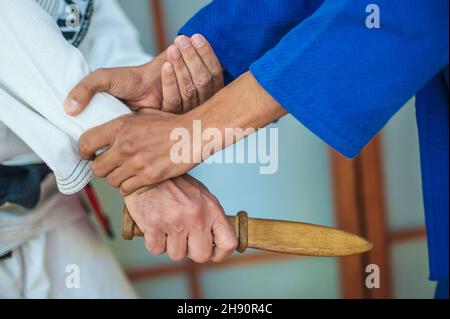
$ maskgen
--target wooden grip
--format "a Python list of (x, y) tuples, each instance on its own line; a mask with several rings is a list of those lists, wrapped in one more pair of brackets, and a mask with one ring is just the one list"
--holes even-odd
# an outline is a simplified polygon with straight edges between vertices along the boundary
[[(282, 253), (316, 256), (344, 256), (366, 252), (372, 249), (372, 244), (363, 238), (334, 228), (298, 222), (252, 218), (248, 218), (246, 211), (241, 211), (235, 216), (227, 216), (228, 221), (235, 232), (238, 240), (238, 246), (237, 251), (243, 253), (248, 247), (251, 248)], [(135, 223), (130, 215), (125, 205), (123, 210), (122, 233), (122, 237), (127, 240), (131, 240), (135, 236), (143, 236), (142, 232)]]
[[(238, 242), (237, 252), (244, 253), (247, 248), (248, 244), (248, 217), (247, 212), (241, 211), (235, 216), (227, 216), (228, 221), (235, 232), (237, 236)], [(144, 236), (142, 232), (138, 227), (132, 218), (125, 204), (123, 209), (122, 226), (122, 237), (126, 240), (132, 240), (135, 235), (139, 237)]]

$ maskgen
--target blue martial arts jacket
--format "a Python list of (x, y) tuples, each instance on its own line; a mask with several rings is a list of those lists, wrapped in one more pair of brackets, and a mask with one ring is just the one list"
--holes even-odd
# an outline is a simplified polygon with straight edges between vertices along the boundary
[[(305, 126), (339, 152), (349, 157), (357, 155), (368, 142), (410, 98), (416, 95), (416, 110), (419, 133), (424, 200), (428, 238), (431, 281), (449, 279), (449, 122), (448, 77), (449, 47), (448, 0), (400, 0), (368, 0), (215, 0), (196, 14), (178, 33), (189, 35), (200, 32), (209, 40), (228, 74), (235, 78), (249, 69), (265, 90)], [(366, 12), (368, 4), (378, 4), (380, 20), (380, 28), (368, 28), (365, 21), (372, 12)]]

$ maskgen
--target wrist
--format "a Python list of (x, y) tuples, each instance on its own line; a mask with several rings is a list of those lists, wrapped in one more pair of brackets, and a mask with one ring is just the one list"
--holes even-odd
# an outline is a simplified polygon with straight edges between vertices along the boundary
[[(185, 126), (189, 131), (192, 137), (195, 132), (194, 120), (201, 120), (202, 135), (207, 129), (218, 130), (222, 136), (222, 140), (214, 146), (215, 151), (220, 150), (234, 143), (248, 135), (284, 116), (287, 112), (276, 100), (271, 97), (257, 81), (250, 72), (246, 72), (199, 107), (183, 115), (184, 117), (183, 121)], [(207, 139), (202, 139), (202, 149), (211, 144), (211, 141)], [(235, 134), (237, 129), (244, 133), (243, 135)], [(194, 150), (194, 156), (197, 155)]]

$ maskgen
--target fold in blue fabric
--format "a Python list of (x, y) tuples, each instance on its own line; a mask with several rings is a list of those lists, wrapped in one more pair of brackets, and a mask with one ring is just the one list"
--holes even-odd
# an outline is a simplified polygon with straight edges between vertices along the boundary
[[(448, 83), (444, 74), (448, 75), (449, 52), (448, 47), (448, 0), (435, 0), (431, 1), (413, 0), (396, 1), (388, 0), (367, 1), (345, 0), (310, 1), (306, 0), (215, 0), (196, 14), (178, 33), (189, 35), (202, 33), (210, 42), (226, 71), (234, 78), (250, 70), (262, 87), (306, 127), (336, 150), (348, 157), (355, 157), (370, 140), (409, 99), (417, 94), (416, 106), (420, 139), (422, 174), (425, 209), (428, 234), (431, 280), (448, 279), (449, 268), (448, 201)], [(380, 28), (368, 28), (365, 22), (369, 14), (365, 8), (375, 2), (380, 10)]]

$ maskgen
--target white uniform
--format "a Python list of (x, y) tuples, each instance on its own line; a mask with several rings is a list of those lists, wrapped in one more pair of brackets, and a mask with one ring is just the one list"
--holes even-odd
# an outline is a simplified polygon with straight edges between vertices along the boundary
[[(85, 130), (128, 112), (127, 108), (117, 100), (105, 94), (98, 94), (89, 108), (83, 115), (73, 118), (66, 115), (63, 110), (63, 102), (70, 89), (91, 70), (101, 67), (138, 65), (148, 62), (150, 57), (144, 53), (138, 41), (137, 33), (118, 5), (115, 0), (95, 0), (95, 7), (86, 36), (77, 49), (67, 42), (55, 22), (55, 4), (66, 3), (62, 0), (0, 0), (0, 96), (0, 163), (7, 165), (23, 165), (45, 161), (55, 173), (57, 184), (53, 175), (47, 177), (42, 185), (41, 196), (37, 207), (30, 211), (11, 205), (3, 205), (0, 209), (0, 255), (12, 250), (11, 258), (0, 259), (0, 297), (17, 298), (51, 298), (67, 297), (106, 298), (135, 297), (133, 292), (120, 267), (87, 220), (84, 210), (77, 195), (63, 196), (57, 189), (66, 194), (73, 194), (83, 188), (91, 178), (90, 163), (80, 161), (76, 146), (78, 138)], [(66, 283), (66, 279), (75, 274), (70, 271), (74, 265), (79, 268), (79, 288)]]

